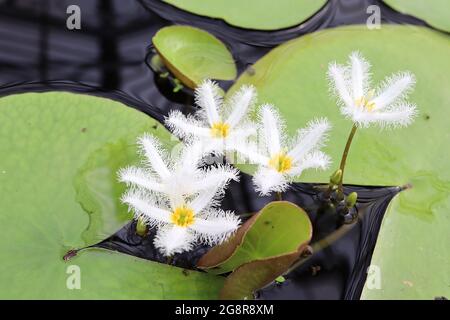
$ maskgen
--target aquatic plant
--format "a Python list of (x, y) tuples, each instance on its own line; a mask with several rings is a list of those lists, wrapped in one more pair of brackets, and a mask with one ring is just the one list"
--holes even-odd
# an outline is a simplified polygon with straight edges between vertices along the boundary
[[(320, 149), (325, 146), (331, 126), (326, 118), (312, 119), (304, 129), (297, 129), (295, 137), (287, 138), (284, 121), (275, 107), (269, 104), (259, 106), (256, 119), (250, 118), (256, 103), (256, 91), (254, 87), (243, 85), (225, 102), (218, 84), (205, 79), (195, 91), (195, 99), (198, 109), (193, 115), (185, 115), (178, 111), (172, 111), (165, 121), (168, 128), (185, 143), (179, 159), (170, 159), (164, 154), (156, 140), (146, 135), (138, 141), (151, 169), (128, 167), (119, 172), (120, 180), (131, 187), (122, 200), (134, 210), (138, 232), (143, 229), (142, 225), (158, 228), (153, 244), (166, 256), (190, 250), (197, 241), (216, 247), (199, 262), (202, 267), (208, 270), (234, 271), (224, 288), (222, 297), (248, 296), (254, 289), (279, 277), (296, 261), (298, 266), (311, 238), (311, 231), (304, 234), (302, 246), (295, 250), (285, 248), (275, 254), (268, 252), (259, 258), (260, 262), (253, 261), (251, 255), (244, 259), (244, 253), (236, 253), (239, 259), (234, 258), (235, 252), (246, 252), (243, 236), (259, 224), (254, 222), (261, 213), (255, 215), (242, 226), (234, 238), (226, 242), (237, 229), (240, 221), (233, 213), (217, 209), (219, 199), (230, 180), (238, 180), (237, 170), (219, 163), (205, 165), (204, 156), (212, 153), (226, 155), (230, 151), (239, 153), (248, 163), (258, 166), (252, 177), (256, 191), (262, 196), (269, 196), (273, 191), (277, 193), (278, 202), (273, 202), (277, 212), (289, 210), (282, 203), (282, 192), (307, 169), (326, 169), (332, 160)], [(412, 123), (417, 113), (416, 106), (405, 99), (415, 84), (415, 76), (409, 72), (398, 73), (388, 78), (376, 89), (371, 89), (370, 74), (370, 65), (358, 51), (350, 53), (348, 64), (344, 66), (335, 62), (329, 63), (328, 76), (331, 90), (337, 99), (341, 114), (352, 121), (353, 125), (343, 153), (339, 168), (331, 174), (329, 184), (319, 188), (319, 199), (322, 203), (320, 211), (341, 217), (341, 222), (347, 224), (355, 222), (359, 216), (355, 208), (358, 198), (358, 193), (344, 194), (343, 183), (346, 160), (356, 129), (376, 125), (383, 129), (406, 126)], [(234, 288), (255, 268), (262, 268), (258, 280), (247, 282), (242, 292), (237, 294)], [(288, 221), (278, 227), (285, 229)], [(300, 210), (294, 207), (293, 212)]]
[(160, 146), (158, 141), (151, 135), (145, 135), (138, 140), (142, 152), (146, 158), (145, 167), (130, 167), (123, 169), (119, 172), (119, 179), (131, 187), (122, 197), (122, 201), (131, 207), (135, 213), (135, 218), (144, 224), (153, 227), (157, 227), (157, 233), (154, 239), (154, 244), (164, 255), (168, 256), (190, 250), (195, 243), (200, 242), (213, 245), (223, 242), (236, 230), (241, 220), (231, 212), (217, 208), (218, 201), (222, 195), (227, 184), (231, 180), (237, 180), (236, 170), (228, 166), (222, 165), (206, 170), (199, 169), (198, 164), (201, 158), (201, 152), (195, 152), (200, 149), (195, 146), (186, 145), (177, 158), (168, 157)]
[[(278, 191), (281, 199), (281, 192), (287, 188), (291, 177), (300, 175), (302, 171), (311, 168), (326, 168), (330, 159), (319, 149), (324, 143), (330, 125), (326, 119), (312, 120), (305, 129), (299, 130), (296, 137), (288, 142), (284, 136), (281, 118), (272, 106), (264, 105), (259, 110), (258, 125), (251, 120), (248, 114), (256, 99), (254, 87), (244, 86), (224, 105), (217, 84), (206, 79), (196, 91), (196, 101), (200, 108), (194, 116), (185, 116), (178, 112), (172, 112), (166, 120), (168, 126), (179, 138), (184, 138), (181, 151), (168, 153), (155, 136), (146, 134), (138, 139), (140, 153), (144, 158), (140, 166), (129, 166), (118, 170), (119, 180), (127, 185), (128, 189), (122, 196), (122, 202), (132, 210), (136, 221), (136, 233), (143, 237), (147, 235), (147, 228), (156, 228), (156, 234), (153, 239), (154, 246), (171, 261), (173, 255), (191, 250), (195, 244), (201, 243), (211, 246), (220, 245), (231, 237), (238, 228), (241, 219), (232, 212), (222, 210), (218, 207), (227, 185), (231, 180), (238, 181), (238, 170), (220, 163), (207, 164), (204, 160), (208, 154), (229, 151), (237, 151), (260, 167), (254, 178), (257, 190), (264, 196), (274, 190)], [(264, 225), (273, 219), (274, 226), (285, 229), (286, 225), (296, 226), (298, 237), (292, 237), (292, 243), (283, 242), (276, 252), (269, 251), (263, 256), (267, 261), (264, 266), (274, 259), (282, 259), (277, 264), (282, 272), (300, 256), (311, 238), (311, 224), (307, 215), (297, 206), (290, 207), (280, 202), (265, 219)], [(262, 149), (255, 152), (256, 145), (250, 141), (259, 133), (262, 137)], [(279, 277), (279, 271), (272, 271), (257, 282), (271, 281), (273, 276)], [(285, 221), (277, 219), (275, 213), (290, 210), (291, 215), (284, 214)], [(263, 228), (247, 222), (242, 230), (249, 228)], [(276, 236), (266, 232), (269, 242), (274, 240)], [(217, 249), (221, 254), (230, 251)], [(253, 220), (261, 214), (256, 214)]]
[(348, 63), (346, 66), (338, 64), (335, 62), (330, 63), (328, 69), (328, 76), (332, 92), (337, 96), (341, 114), (354, 122), (345, 147), (339, 167), (341, 171), (339, 185), (339, 190), (342, 191), (342, 187), (347, 156), (354, 136), (358, 128), (365, 128), (373, 125), (377, 125), (381, 128), (393, 128), (411, 125), (418, 112), (415, 105), (407, 101), (406, 98), (413, 88), (415, 83), (415, 76), (408, 71), (400, 72), (389, 77), (376, 89), (371, 89), (370, 68), (370, 64), (359, 52), (355, 51), (350, 54)]
[(327, 134), (331, 127), (327, 119), (316, 119), (309, 122), (306, 128), (297, 130), (297, 134), (294, 138), (289, 140), (283, 131), (284, 127), (284, 122), (276, 109), (270, 105), (263, 105), (259, 112), (259, 146), (251, 143), (245, 147), (238, 150), (244, 155), (253, 163), (258, 165), (258, 169), (253, 178), (256, 189), (261, 195), (269, 195), (272, 191), (277, 192), (281, 201), (281, 193), (287, 189), (289, 184), (295, 177), (299, 177), (303, 171), (312, 168), (321, 169), (325, 169), (329, 166), (330, 158), (323, 152), (319, 150), (325, 143)]
[(217, 153), (225, 153), (228, 151), (234, 151), (243, 148), (248, 138), (256, 133), (256, 126), (249, 118), (249, 114), (256, 101), (256, 90), (251, 86), (244, 86), (227, 101), (224, 103), (218, 85), (210, 80), (206, 80), (195, 90), (195, 100), (200, 109), (193, 115), (184, 116), (180, 111), (172, 111), (166, 119), (166, 124), (176, 137), (189, 141), (198, 141), (202, 144), (204, 149)]

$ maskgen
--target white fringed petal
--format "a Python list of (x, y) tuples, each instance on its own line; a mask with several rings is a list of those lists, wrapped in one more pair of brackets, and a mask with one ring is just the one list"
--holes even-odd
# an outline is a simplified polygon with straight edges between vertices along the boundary
[(256, 187), (256, 191), (260, 193), (260, 195), (265, 196), (269, 195), (273, 192), (281, 192), (285, 191), (288, 187), (288, 181), (284, 175), (270, 168), (261, 166), (256, 172), (253, 177), (253, 181)]
[(303, 169), (303, 170), (312, 169), (320, 169), (324, 170), (328, 168), (330, 164), (331, 160), (330, 157), (323, 152), (319, 151), (315, 151), (313, 152), (308, 154), (301, 160), (300, 165)]
[(358, 51), (350, 53), (351, 74), (352, 88), (352, 92), (353, 98), (364, 96), (366, 95), (369, 84), (369, 78), (370, 74), (369, 73), (370, 65), (362, 56)]
[(210, 126), (219, 121), (221, 121), (221, 118), (219, 114), (219, 109), (222, 105), (222, 99), (219, 88), (217, 84), (210, 80), (204, 80), (200, 85), (195, 92), (195, 100), (197, 105), (201, 107), (201, 110), (204, 117), (208, 122)]
[(328, 76), (331, 89), (335, 93), (345, 106), (350, 107), (354, 106), (354, 99), (350, 90), (350, 86), (348, 78), (348, 68), (334, 62), (330, 64), (328, 70)]
[[(268, 156), (266, 156), (266, 150), (262, 150), (258, 150), (258, 145), (255, 143), (241, 143), (236, 145), (236, 151), (242, 156), (246, 159), (252, 164), (261, 165), (267, 165), (268, 161), (270, 160)], [(266, 149), (266, 147), (263, 147), (263, 149)]]
[(232, 105), (231, 112), (226, 122), (233, 128), (237, 126), (246, 116), (248, 112), (252, 107), (256, 100), (256, 89), (252, 86), (243, 86), (232, 96), (230, 104)]
[(279, 115), (278, 111), (275, 110), (273, 106), (266, 104), (261, 107), (260, 116), (260, 120), (262, 125), (263, 135), (264, 142), (270, 154), (274, 154), (280, 151), (281, 147), (281, 130), (283, 125)]
[(413, 88), (415, 84), (415, 77), (412, 73), (408, 72), (402, 72), (394, 75), (386, 79), (378, 91), (377, 97), (372, 100), (375, 104), (375, 110), (382, 110), (387, 107), (406, 97)]
[(298, 131), (297, 137), (294, 142), (292, 150), (287, 154), (295, 160), (299, 160), (312, 151), (318, 149), (324, 145), (326, 141), (328, 132), (331, 128), (329, 121), (325, 118), (321, 118), (319, 119), (315, 119), (311, 121), (307, 124), (307, 127)]
[(214, 167), (205, 171), (200, 172), (202, 177), (193, 183), (193, 188), (191, 189), (195, 192), (198, 192), (210, 189), (216, 190), (216, 193), (222, 193), (217, 189), (221, 187), (225, 188), (227, 183), (232, 180), (238, 181), (239, 177), (238, 174), (238, 170), (229, 166), (221, 166), (217, 167)]
[(127, 184), (127, 186), (135, 186), (144, 188), (150, 191), (154, 191), (161, 192), (165, 191), (164, 186), (160, 183), (155, 180), (146, 170), (141, 168), (130, 166), (119, 170), (118, 177), (119, 175), (119, 181)]
[(232, 212), (220, 210), (216, 210), (209, 212), (207, 218), (196, 218), (193, 224), (189, 228), (196, 232), (198, 237), (204, 242), (210, 245), (214, 245), (220, 243), (224, 241), (236, 231), (240, 224), (240, 219), (234, 214)]
[(145, 135), (138, 139), (138, 143), (140, 146), (149, 164), (151, 165), (154, 172), (164, 179), (169, 177), (170, 173), (163, 159), (163, 155), (164, 153), (160, 145), (159, 141), (149, 134), (145, 134)]
[(372, 121), (380, 123), (381, 127), (404, 127), (410, 125), (414, 120), (417, 114), (417, 110), (415, 105), (409, 104), (404, 104), (393, 107), (388, 110), (377, 112), (374, 114)]
[(201, 123), (198, 120), (191, 116), (186, 116), (179, 111), (175, 110), (170, 112), (168, 117), (166, 117), (165, 122), (168, 127), (173, 134), (177, 137), (181, 139), (190, 139), (194, 136), (209, 137), (210, 135), (210, 129), (203, 127)]
[(201, 212), (209, 207), (217, 205), (217, 199), (223, 196), (225, 188), (230, 180), (238, 181), (237, 171), (232, 169), (223, 169), (226, 167), (222, 167), (222, 170), (214, 170), (215, 177), (209, 177), (209, 181), (210, 187), (206, 189), (205, 187), (190, 203), (189, 206), (196, 212)]
[(130, 190), (124, 194), (122, 198), (122, 202), (128, 205), (134, 210), (136, 217), (142, 217), (147, 224), (152, 225), (158, 225), (162, 224), (169, 223), (170, 219), (170, 211), (158, 207), (157, 200), (153, 198), (153, 196), (147, 193), (137, 190)]
[(167, 225), (158, 229), (157, 233), (154, 239), (154, 243), (155, 247), (159, 249), (160, 252), (166, 256), (171, 256), (178, 253), (191, 250), (196, 240), (195, 234), (191, 232), (188, 228), (175, 226), (176, 225)]

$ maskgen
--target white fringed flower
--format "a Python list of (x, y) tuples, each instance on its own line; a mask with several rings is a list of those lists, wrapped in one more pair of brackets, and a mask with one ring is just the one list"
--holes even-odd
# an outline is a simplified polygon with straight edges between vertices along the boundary
[(196, 90), (195, 94), (196, 104), (201, 108), (193, 115), (185, 116), (179, 111), (172, 111), (166, 119), (166, 124), (177, 137), (190, 141), (194, 140), (201, 141), (205, 149), (218, 153), (222, 153), (236, 150), (237, 146), (245, 142), (248, 138), (256, 133), (255, 125), (249, 120), (248, 114), (256, 100), (256, 90), (251, 86), (243, 86), (232, 96), (230, 100), (224, 103), (217, 84), (209, 80), (205, 80)]
[(284, 130), (284, 125), (277, 111), (271, 105), (263, 105), (259, 114), (261, 125), (259, 134), (260, 144), (259, 148), (255, 145), (249, 145), (245, 148), (238, 150), (259, 166), (253, 178), (256, 189), (263, 195), (269, 195), (272, 191), (281, 192), (285, 190), (290, 182), (296, 177), (301, 175), (304, 170), (314, 168), (326, 169), (330, 162), (329, 157), (319, 149), (324, 145), (330, 125), (327, 119), (317, 119), (309, 122), (306, 128), (298, 130), (296, 137), (290, 141), (285, 137)]
[(143, 189), (150, 191), (164, 193), (172, 192), (181, 195), (190, 195), (205, 189), (215, 186), (217, 182), (223, 181), (236, 180), (238, 171), (228, 166), (221, 165), (205, 170), (199, 169), (203, 156), (206, 152), (200, 143), (194, 143), (183, 146), (182, 150), (175, 154), (169, 156), (165, 150), (163, 150), (158, 140), (154, 136), (146, 134), (138, 139), (138, 143), (140, 148), (140, 152), (145, 159), (143, 167), (130, 166), (119, 170), (119, 181), (126, 183), (129, 187)]
[(238, 179), (237, 170), (230, 167), (219, 165), (210, 169), (202, 170), (197, 167), (201, 161), (202, 152), (199, 144), (186, 145), (177, 157), (169, 157), (164, 151), (156, 139), (150, 135), (146, 135), (138, 140), (145, 159), (145, 167), (129, 167), (119, 171), (119, 180), (126, 183), (131, 188), (122, 196), (122, 201), (134, 211), (136, 219), (140, 219), (149, 226), (158, 228), (157, 234), (154, 240), (154, 244), (164, 255), (168, 256), (191, 249), (194, 243), (200, 241), (212, 245), (222, 242), (230, 236), (237, 228), (240, 222), (239, 218), (230, 211), (225, 211), (215, 208), (229, 181)]
[(349, 62), (347, 66), (340, 65), (334, 62), (329, 65), (328, 75), (334, 94), (338, 96), (342, 114), (353, 121), (358, 126), (363, 127), (367, 127), (372, 124), (377, 124), (382, 127), (392, 126), (392, 127), (409, 125), (413, 120), (417, 112), (416, 106), (406, 101), (407, 96), (412, 89), (415, 83), (415, 78), (413, 74), (409, 72), (403, 72), (395, 74), (389, 77), (375, 90), (370, 88), (370, 65), (362, 56), (359, 52), (352, 52), (349, 57)]

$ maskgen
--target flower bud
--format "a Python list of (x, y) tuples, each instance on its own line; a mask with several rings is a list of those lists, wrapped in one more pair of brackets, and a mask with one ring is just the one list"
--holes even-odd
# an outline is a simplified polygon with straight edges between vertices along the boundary
[(158, 54), (156, 54), (151, 58), (150, 63), (151, 68), (156, 72), (161, 73), (163, 73), (165, 69), (165, 68), (164, 64), (161, 58)]
[(334, 185), (338, 185), (341, 181), (342, 177), (342, 171), (341, 169), (337, 169), (330, 177), (330, 184)]
[(335, 196), (335, 200), (338, 202), (340, 202), (344, 200), (345, 196), (343, 192), (343, 190), (342, 192), (339, 188), (336, 192)]
[(351, 208), (355, 206), (357, 199), (357, 193), (355, 192), (351, 192), (346, 198), (345, 203), (346, 207)]

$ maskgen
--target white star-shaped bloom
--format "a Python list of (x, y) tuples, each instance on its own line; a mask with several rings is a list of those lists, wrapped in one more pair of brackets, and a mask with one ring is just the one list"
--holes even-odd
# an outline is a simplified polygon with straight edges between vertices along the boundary
[(166, 124), (177, 137), (190, 141), (196, 140), (201, 142), (206, 150), (221, 154), (228, 151), (235, 151), (239, 145), (243, 144), (248, 138), (256, 133), (255, 125), (251, 122), (248, 115), (255, 103), (256, 99), (256, 91), (254, 87), (250, 86), (242, 86), (228, 101), (224, 102), (219, 88), (217, 84), (209, 80), (205, 80), (195, 91), (195, 100), (200, 109), (193, 115), (184, 116), (180, 111), (172, 111), (166, 119)]
[(284, 125), (277, 111), (271, 105), (263, 105), (259, 113), (260, 123), (260, 127), (258, 136), (260, 145), (250, 144), (245, 147), (237, 150), (253, 162), (259, 166), (253, 178), (256, 189), (262, 195), (268, 195), (272, 192), (281, 192), (287, 189), (288, 185), (296, 177), (300, 176), (303, 171), (307, 169), (314, 168), (326, 169), (330, 162), (329, 157), (319, 149), (324, 145), (330, 125), (327, 119), (317, 119), (309, 122), (306, 128), (298, 130), (296, 136), (292, 139), (288, 139), (284, 133)]
[(387, 127), (406, 126), (412, 123), (417, 112), (415, 105), (406, 101), (407, 96), (412, 89), (415, 83), (415, 78), (413, 74), (409, 72), (401, 72), (390, 76), (376, 89), (371, 89), (370, 72), (370, 66), (369, 62), (365, 60), (359, 52), (352, 52), (349, 57), (348, 65), (344, 66), (334, 62), (329, 65), (328, 72), (328, 76), (333, 93), (337, 96), (340, 106), (342, 114), (353, 121), (358, 127), (367, 127), (373, 124), (377, 124), (381, 127)]
[(144, 135), (138, 142), (146, 159), (143, 167), (128, 167), (119, 171), (119, 180), (126, 183), (131, 188), (122, 196), (122, 201), (134, 211), (135, 217), (150, 226), (158, 228), (154, 241), (155, 245), (164, 255), (168, 256), (190, 250), (194, 244), (200, 241), (209, 245), (219, 244), (229, 237), (239, 226), (240, 219), (230, 211), (224, 211), (216, 207), (229, 181), (238, 179), (237, 170), (221, 164), (209, 169), (198, 169), (202, 157), (201, 146), (197, 144), (186, 145), (180, 153), (171, 157), (162, 149), (156, 138), (150, 135)]

